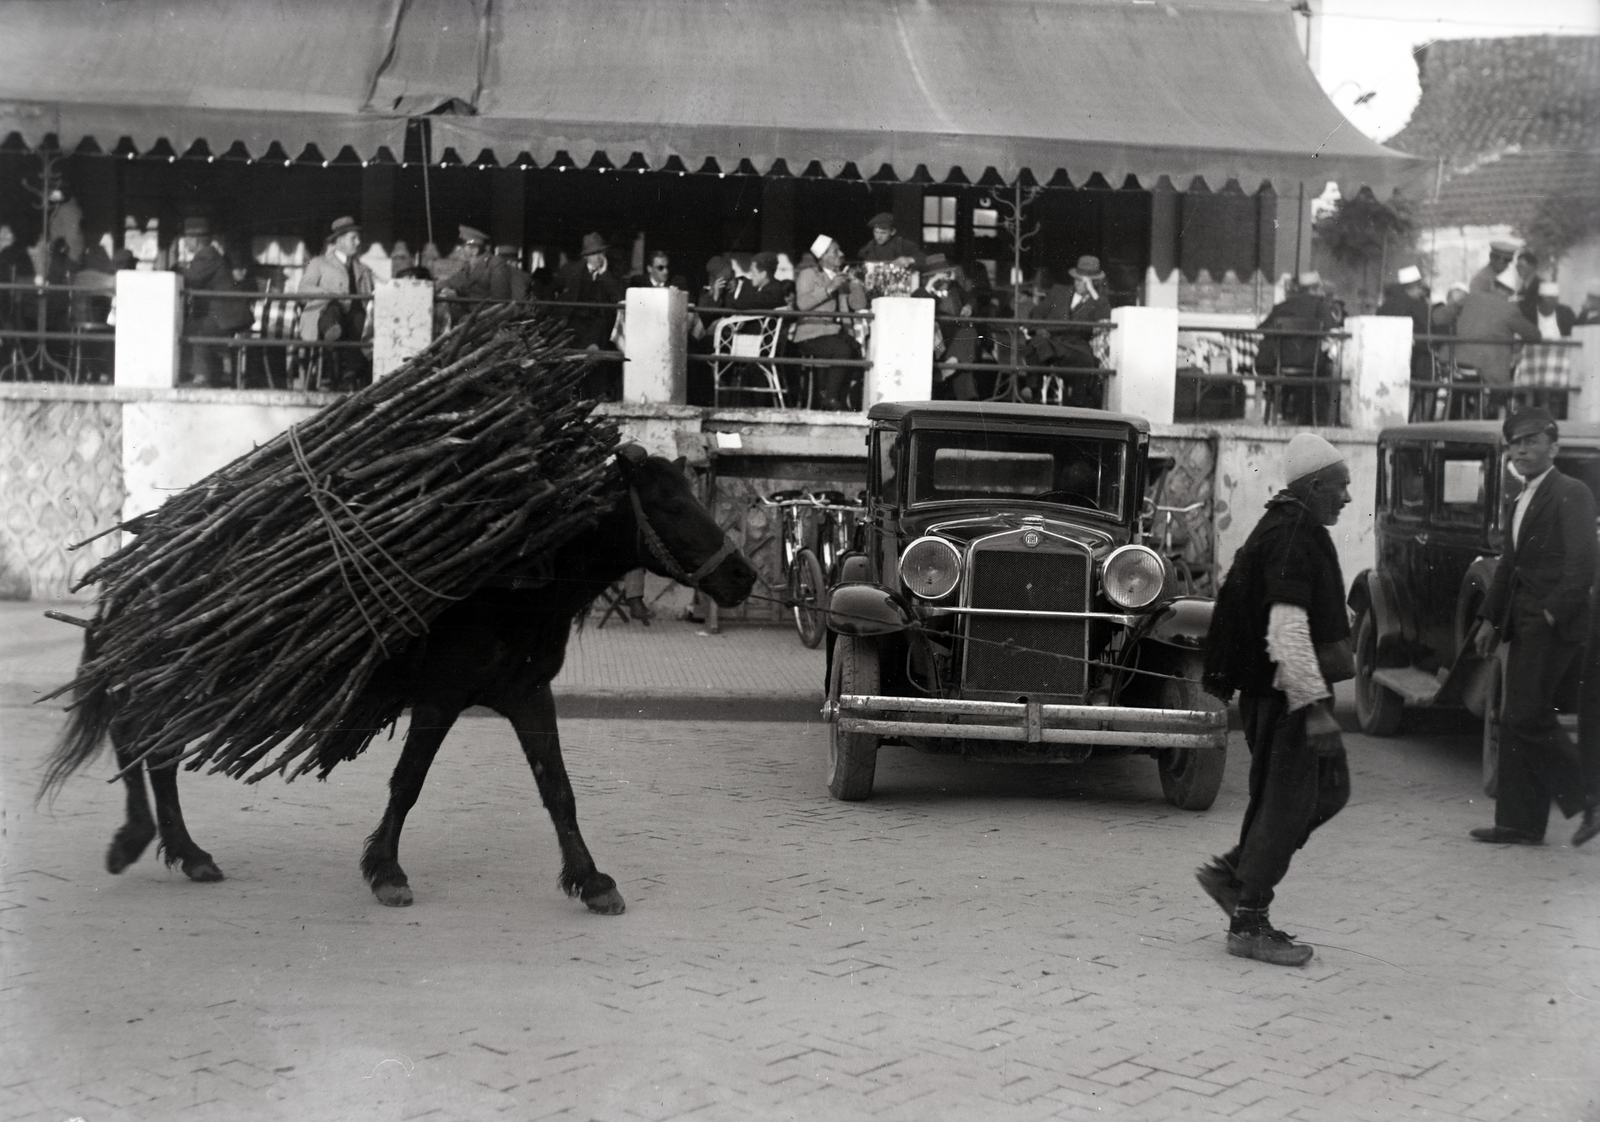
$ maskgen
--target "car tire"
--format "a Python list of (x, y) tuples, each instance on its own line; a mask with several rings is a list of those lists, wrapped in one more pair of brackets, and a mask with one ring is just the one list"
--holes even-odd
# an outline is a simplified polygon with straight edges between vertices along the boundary
[(1482, 788), (1488, 798), (1497, 798), (1499, 773), (1501, 730), (1500, 718), (1504, 693), (1504, 666), (1497, 656), (1491, 656), (1495, 669), (1490, 678), (1485, 697), (1482, 732)]
[[(876, 760), (880, 738), (874, 734), (845, 732), (840, 729), (839, 714), (835, 710), (835, 717), (829, 724), (827, 783), (830, 794), (841, 801), (861, 801), (870, 797), (874, 781)], [(829, 700), (836, 705), (840, 697), (846, 694), (877, 694), (881, 688), (878, 646), (872, 638), (838, 636), (835, 644), (830, 679)]]
[(1376, 624), (1371, 611), (1363, 611), (1358, 618), (1356, 630), (1355, 669), (1355, 695), (1358, 724), (1364, 734), (1384, 737), (1396, 735), (1400, 731), (1403, 719), (1404, 698), (1373, 680), (1372, 675), (1376, 665)]
[(826, 595), (826, 583), (820, 562), (815, 553), (805, 548), (797, 556), (794, 563), (792, 588), (794, 601), (793, 610), (798, 633), (805, 648), (814, 649), (820, 645), (826, 630), (822, 601)]
[[(1180, 809), (1199, 811), (1208, 809), (1214, 803), (1224, 777), (1227, 753), (1225, 746), (1214, 748), (1169, 748), (1158, 756), (1158, 770), (1164, 795), (1169, 804)], [(1226, 710), (1225, 704), (1202, 688), (1197, 679), (1167, 679), (1163, 684), (1161, 705), (1165, 708), (1218, 711)]]

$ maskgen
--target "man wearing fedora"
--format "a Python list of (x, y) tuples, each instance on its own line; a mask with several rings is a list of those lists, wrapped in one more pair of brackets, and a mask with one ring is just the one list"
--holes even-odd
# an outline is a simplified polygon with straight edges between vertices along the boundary
[[(959, 322), (954, 324), (936, 325), (934, 358), (936, 363), (933, 396), (937, 399), (978, 400), (979, 394), (974, 371), (957, 369), (959, 365), (975, 363), (978, 338), (975, 325), (970, 322)], [(921, 269), (921, 282), (916, 296), (935, 300), (937, 319), (958, 319), (973, 316), (973, 301), (967, 291), (961, 266), (941, 252), (934, 252), (926, 258)]]
[(1583, 768), (1554, 710), (1558, 688), (1583, 650), (1590, 626), (1590, 597), (1598, 566), (1594, 501), (1587, 487), (1553, 466), (1560, 445), (1558, 424), (1547, 410), (1529, 406), (1509, 416), (1502, 425), (1512, 466), (1523, 483), (1512, 505), (1503, 548), (1472, 639), (1478, 656), (1488, 658), (1502, 640), (1511, 643), (1504, 665), (1498, 786), (1494, 826), (1471, 829), (1472, 838), (1488, 843), (1542, 845), (1552, 798), (1566, 818), (1581, 813), (1584, 819), (1571, 841), (1578, 846), (1600, 833), (1600, 790), (1595, 790), (1595, 768)]
[(881, 212), (872, 216), (867, 223), (872, 235), (871, 240), (862, 246), (857, 256), (863, 263), (897, 263), (902, 265), (920, 267), (925, 257), (921, 246), (897, 234), (895, 217), (890, 212)]
[[(182, 271), (184, 289), (189, 292), (222, 290), (232, 288), (231, 276), (224, 256), (213, 240), (210, 223), (205, 217), (191, 217), (184, 220), (181, 249), (188, 261)], [(190, 298), (186, 303), (185, 335), (198, 337), (219, 336), (225, 333), (218, 312), (222, 311), (216, 298)], [(203, 386), (220, 386), (219, 346), (194, 343), (190, 348), (191, 360), (190, 383)]]
[(467, 225), (459, 225), (458, 232), (461, 254), (464, 264), (454, 273), (439, 282), (438, 289), (441, 294), (453, 295), (469, 299), (510, 300), (514, 298), (516, 286), (511, 265), (500, 254), (489, 252), (489, 238), (484, 232)]
[[(802, 264), (795, 277), (795, 306), (800, 311), (861, 311), (867, 307), (867, 295), (862, 283), (843, 269), (843, 252), (836, 239), (820, 233), (810, 245), (810, 255), (815, 261)], [(854, 339), (845, 320), (820, 317), (796, 319), (793, 338), (799, 356), (818, 360), (816, 408), (842, 410), (846, 402), (846, 383), (854, 377), (851, 368), (825, 364), (830, 360), (848, 360), (857, 356)]]
[[(608, 255), (609, 247), (605, 238), (596, 231), (583, 236), (577, 259), (564, 266), (557, 279), (557, 297), (562, 300), (602, 306), (569, 309), (568, 324), (573, 333), (573, 346), (596, 351), (615, 351), (614, 338), (619, 306), (625, 298), (626, 282), (611, 266)], [(621, 400), (622, 371), (620, 362), (595, 362), (585, 383), (585, 393), (600, 400), (617, 401)]]
[[(361, 226), (352, 216), (334, 219), (325, 251), (308, 264), (300, 282), (300, 294), (326, 294), (305, 303), (299, 321), (299, 338), (311, 342), (358, 341), (370, 338), (371, 323), (367, 301), (335, 298), (373, 294), (375, 283), (372, 271), (357, 258), (361, 245)], [(323, 352), (321, 383), (324, 388), (354, 389), (366, 384), (370, 376), (365, 353), (353, 347), (329, 348)]]
[[(1029, 319), (1089, 323), (1101, 322), (1110, 318), (1110, 305), (1105, 290), (1106, 276), (1096, 255), (1082, 255), (1068, 272), (1072, 285), (1056, 284), (1049, 286), (1044, 297), (1030, 312)], [(1101, 365), (1091, 348), (1092, 328), (1055, 327), (1033, 331), (1024, 354), (1030, 364), (1096, 369)], [(1066, 376), (1062, 404), (1098, 408), (1103, 403), (1103, 383), (1097, 379)], [(1027, 381), (1036, 394), (1041, 379), (1033, 375)]]

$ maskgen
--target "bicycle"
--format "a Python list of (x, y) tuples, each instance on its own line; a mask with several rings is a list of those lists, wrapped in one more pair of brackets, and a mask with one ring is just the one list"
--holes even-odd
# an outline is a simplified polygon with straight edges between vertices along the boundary
[(769, 498), (756, 500), (759, 505), (779, 508), (781, 512), (780, 547), (779, 557), (788, 599), (800, 639), (807, 648), (819, 647), (825, 632), (824, 613), (821, 602), (826, 589), (826, 579), (821, 561), (808, 543), (806, 520), (802, 508), (817, 508), (820, 504), (810, 494), (799, 490), (776, 491)]
[(867, 510), (860, 502), (852, 503), (840, 491), (821, 491), (813, 495), (819, 514), (819, 525), (817, 530), (818, 550), (822, 569), (829, 587), (839, 582), (843, 556), (854, 547), (857, 518)]

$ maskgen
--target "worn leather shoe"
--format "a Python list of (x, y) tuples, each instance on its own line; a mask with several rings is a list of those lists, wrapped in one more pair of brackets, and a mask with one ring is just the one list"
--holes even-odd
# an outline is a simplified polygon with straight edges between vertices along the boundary
[(1227, 937), (1227, 949), (1230, 954), (1278, 965), (1289, 966), (1304, 966), (1315, 954), (1311, 945), (1295, 943), (1289, 934), (1264, 925), (1250, 930), (1229, 933)]
[(1498, 826), (1473, 828), (1469, 833), (1473, 839), (1487, 843), (1502, 844), (1512, 844), (1536, 846), (1544, 844), (1542, 839), (1508, 827)]
[(1582, 845), (1600, 834), (1600, 807), (1591, 807), (1584, 812), (1581, 824), (1572, 836), (1571, 843), (1574, 847)]
[(1209, 864), (1199, 867), (1196, 871), (1196, 879), (1204, 890), (1229, 917), (1233, 916), (1239, 902), (1242, 891), (1242, 885), (1232, 867), (1221, 857), (1214, 857)]

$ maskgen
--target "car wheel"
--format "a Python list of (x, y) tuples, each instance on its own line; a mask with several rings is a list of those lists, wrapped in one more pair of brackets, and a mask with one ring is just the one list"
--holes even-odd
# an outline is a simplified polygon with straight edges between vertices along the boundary
[(1497, 656), (1492, 656), (1494, 671), (1490, 677), (1486, 693), (1482, 732), (1482, 784), (1485, 795), (1490, 798), (1497, 798), (1500, 754), (1501, 726), (1500, 722), (1504, 685), (1503, 679), (1504, 667)]
[[(838, 713), (829, 725), (827, 783), (831, 796), (842, 801), (861, 801), (872, 794), (879, 737), (873, 734), (845, 732), (840, 729)], [(844, 694), (877, 694), (881, 687), (878, 650), (874, 639), (840, 635), (836, 641), (830, 678), (829, 701), (836, 703)]]
[[(1159, 775), (1166, 800), (1176, 808), (1196, 811), (1208, 809), (1214, 802), (1223, 780), (1226, 763), (1226, 746), (1212, 748), (1169, 748), (1158, 756)], [(1204, 690), (1196, 679), (1167, 679), (1163, 684), (1162, 702), (1163, 708), (1218, 711), (1225, 710), (1225, 704)]]
[(1373, 680), (1372, 673), (1376, 666), (1376, 626), (1372, 612), (1361, 612), (1357, 623), (1355, 661), (1355, 700), (1359, 727), (1364, 734), (1375, 736), (1391, 736), (1400, 732), (1405, 702), (1402, 697)]
[(825, 633), (825, 613), (821, 606), (826, 590), (825, 580), (820, 562), (815, 553), (807, 549), (801, 551), (796, 558), (793, 581), (795, 621), (800, 638), (807, 648), (814, 649), (819, 646)]

